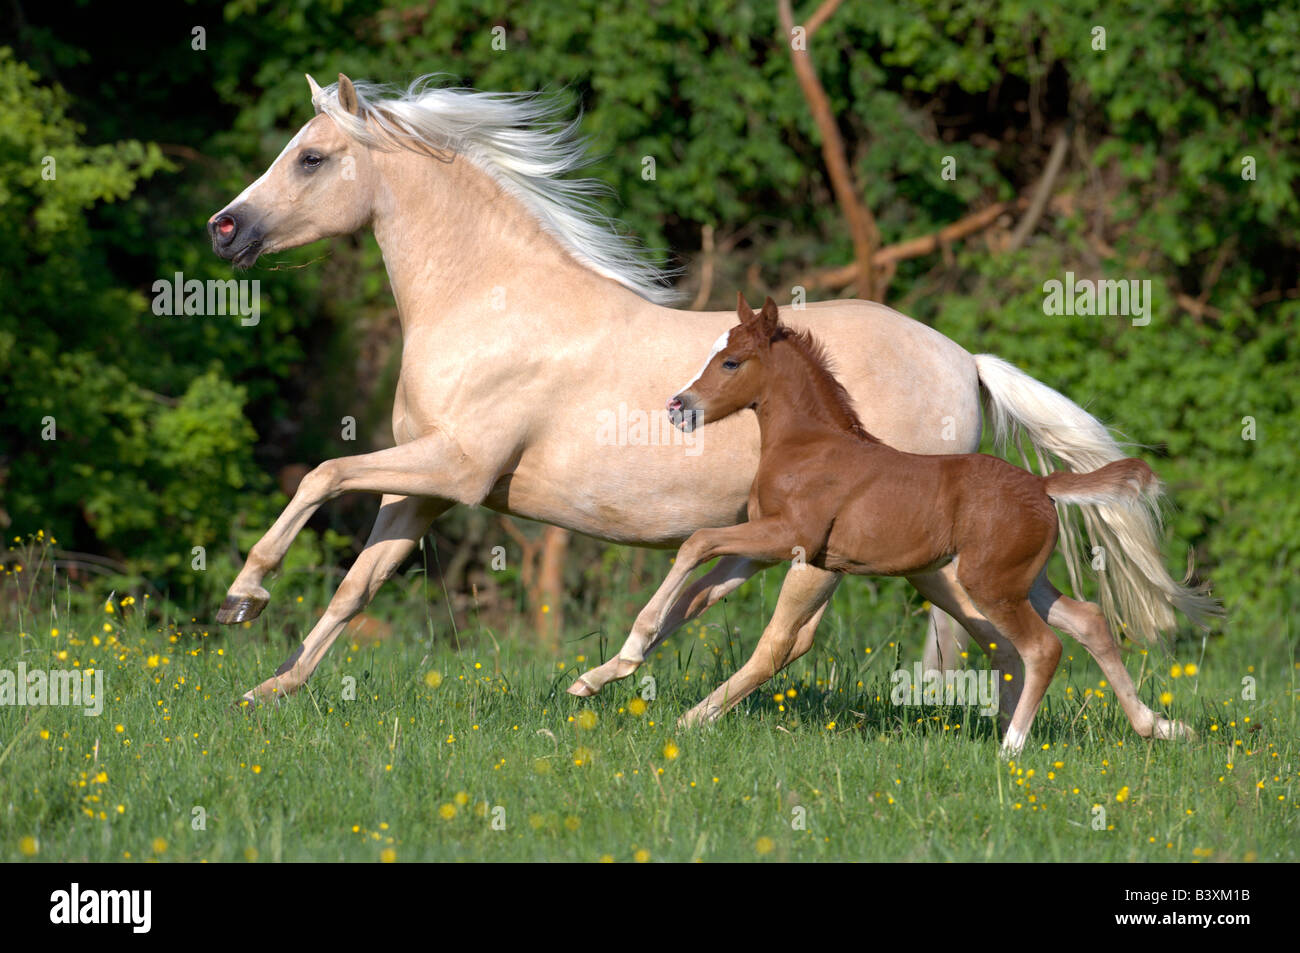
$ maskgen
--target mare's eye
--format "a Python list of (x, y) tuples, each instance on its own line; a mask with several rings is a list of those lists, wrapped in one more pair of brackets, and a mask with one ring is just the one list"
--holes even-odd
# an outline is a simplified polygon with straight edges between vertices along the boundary
[(721, 366), (723, 370), (734, 371), (740, 366), (738, 361), (728, 359), (723, 362)]
[(314, 171), (324, 161), (320, 155), (313, 153), (306, 153), (301, 157), (300, 162), (301, 166), (307, 171)]

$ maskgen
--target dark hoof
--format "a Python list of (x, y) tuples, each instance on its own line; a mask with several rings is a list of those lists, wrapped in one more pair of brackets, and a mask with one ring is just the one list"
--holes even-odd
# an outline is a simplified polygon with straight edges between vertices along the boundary
[(227, 596), (218, 611), (216, 621), (220, 624), (236, 624), (257, 618), (269, 602), (268, 597), (243, 597)]
[(255, 701), (242, 697), (233, 702), (233, 708), (240, 713), (247, 714), (251, 713), (257, 706)]

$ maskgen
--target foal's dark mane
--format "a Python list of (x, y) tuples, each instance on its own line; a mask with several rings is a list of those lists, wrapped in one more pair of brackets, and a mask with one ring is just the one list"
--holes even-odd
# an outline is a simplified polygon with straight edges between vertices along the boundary
[(880, 443), (879, 439), (866, 430), (855, 410), (848, 392), (835, 376), (832, 362), (823, 345), (807, 330), (799, 331), (784, 325), (779, 325), (772, 339), (772, 343), (784, 341), (792, 345), (805, 359), (810, 371), (810, 376), (825, 399), (825, 403), (836, 413), (837, 421), (847, 431), (867, 442)]

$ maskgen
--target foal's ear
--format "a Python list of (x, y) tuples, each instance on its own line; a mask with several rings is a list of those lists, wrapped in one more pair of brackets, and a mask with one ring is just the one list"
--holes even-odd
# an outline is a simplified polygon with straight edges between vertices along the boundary
[(338, 82), (338, 96), (340, 106), (347, 112), (353, 115), (357, 115), (359, 111), (358, 98), (352, 81), (345, 75), (340, 72)]
[(773, 299), (768, 295), (758, 316), (760, 332), (768, 341), (774, 336), (779, 326), (779, 308)]
[(312, 102), (315, 113), (320, 114), (319, 96), (321, 92), (321, 88), (310, 74), (305, 74), (310, 89)]
[(742, 325), (747, 325), (755, 320), (756, 316), (745, 299), (743, 291), (738, 291), (738, 296), (737, 315)]

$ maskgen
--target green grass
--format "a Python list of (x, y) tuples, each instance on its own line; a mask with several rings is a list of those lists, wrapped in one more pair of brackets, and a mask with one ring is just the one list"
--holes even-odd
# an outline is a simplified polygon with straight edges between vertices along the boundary
[[(1179, 642), (1174, 653), (1129, 651), (1127, 659), (1149, 704), (1191, 723), (1202, 737), (1194, 743), (1145, 742), (1131, 730), (1091, 660), (1072, 640), (1021, 759), (1000, 762), (992, 723), (971, 710), (896, 707), (889, 702), (888, 674), (918, 659), (924, 620), (900, 587), (849, 581), (838, 591), (813, 652), (709, 730), (679, 731), (675, 721), (752, 649), (773, 599), (776, 576), (751, 584), (671, 641), (639, 674), (592, 699), (576, 700), (562, 692), (578, 672), (618, 648), (628, 619), (572, 620), (572, 631), (559, 653), (541, 650), (516, 635), (463, 627), (453, 640), (444, 608), (395, 621), (394, 639), (376, 646), (335, 645), (306, 692), (279, 706), (241, 714), (231, 702), (281, 663), (290, 645), (284, 632), (308, 626), (309, 611), (280, 590), (263, 620), (234, 630), (151, 624), (141, 607), (46, 611), (0, 630), (0, 668), (94, 666), (105, 671), (106, 705), (100, 718), (67, 709), (0, 706), (0, 860), (379, 860), (388, 849), (397, 860), (984, 860), (1089, 861), (1296, 860), (1300, 806), (1294, 634), (1285, 629)], [(658, 696), (634, 714), (643, 674), (654, 676)], [(342, 700), (345, 678), (356, 679), (356, 701)], [(1256, 700), (1241, 698), (1246, 676), (1256, 679)], [(1197, 666), (1172, 678), (1173, 664)]]

